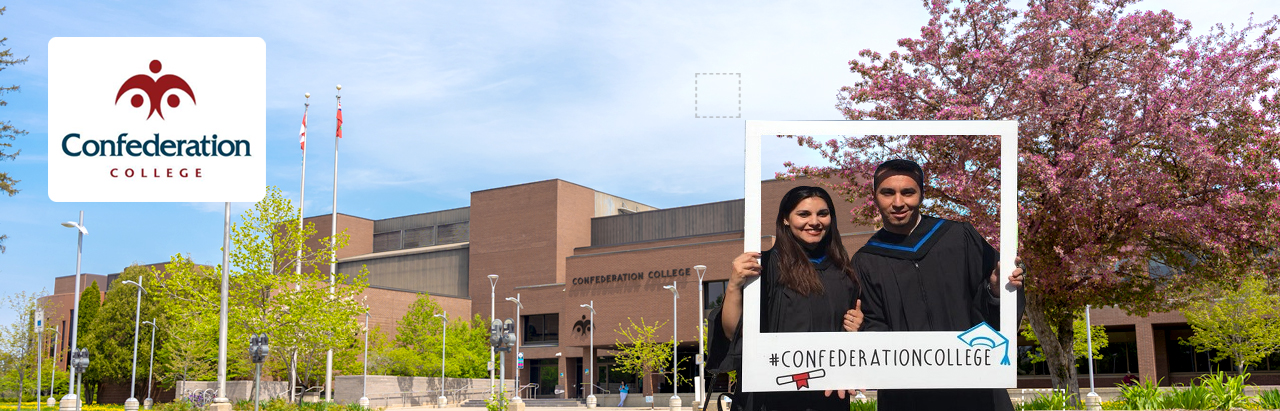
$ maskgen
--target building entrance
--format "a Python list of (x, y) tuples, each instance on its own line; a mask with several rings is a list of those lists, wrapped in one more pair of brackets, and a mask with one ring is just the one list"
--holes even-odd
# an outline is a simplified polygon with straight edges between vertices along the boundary
[(532, 382), (538, 384), (537, 388), (532, 390), (532, 398), (554, 398), (558, 397), (555, 392), (559, 379), (558, 361), (555, 359), (539, 359), (529, 361), (529, 369)]

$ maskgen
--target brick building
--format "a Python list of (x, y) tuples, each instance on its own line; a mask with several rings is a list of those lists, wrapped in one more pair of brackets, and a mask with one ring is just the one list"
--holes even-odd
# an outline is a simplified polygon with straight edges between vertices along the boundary
[[(674, 284), (678, 290), (679, 356), (687, 359), (680, 372), (693, 377), (698, 320), (721, 296), (730, 270), (729, 261), (742, 251), (744, 216), (742, 199), (662, 209), (557, 179), (472, 192), (469, 207), (375, 220), (338, 214), (338, 228), (351, 235), (349, 245), (338, 252), (338, 271), (351, 274), (363, 266), (369, 269), (367, 297), (374, 324), (389, 335), (419, 293), (428, 293), (454, 320), (494, 311), (496, 319), (516, 318), (516, 306), (505, 298), (519, 296), (524, 308), (520, 311), (521, 341), (526, 366), (519, 372), (522, 383), (538, 383), (539, 387), (523, 393), (523, 397), (584, 396), (581, 387), (589, 374), (597, 386), (616, 393), (619, 382), (631, 383), (632, 392), (640, 392), (644, 382), (613, 370), (612, 347), (620, 341), (616, 330), (632, 321), (665, 322), (658, 335), (670, 336), (673, 294), (662, 286)], [(1191, 332), (1180, 313), (1160, 313), (1137, 319), (1111, 307), (1093, 310), (1093, 323), (1106, 325), (1111, 344), (1096, 361), (1098, 386), (1111, 386), (1129, 374), (1161, 380), (1163, 385), (1182, 382), (1225, 365), (1209, 363), (1207, 353), (1196, 353), (1178, 342)], [(762, 183), (762, 248), (770, 247), (778, 198), (799, 182), (767, 181)], [(1046, 368), (1026, 361), (1027, 341), (1020, 341), (1019, 387), (1049, 387)], [(851, 225), (842, 219), (839, 226), (846, 246), (852, 254), (874, 233), (871, 227)], [(1255, 369), (1252, 383), (1280, 385), (1280, 355), (1276, 355)], [(53, 300), (69, 302), (72, 276), (57, 279)], [(332, 215), (308, 217), (322, 237), (328, 235)], [(705, 264), (703, 307), (698, 307), (698, 279), (692, 267)], [(596, 371), (588, 373), (590, 329), (595, 328)], [(847, 216), (852, 204), (840, 202), (834, 216)], [(594, 303), (596, 327), (590, 327), (586, 303)], [(515, 362), (510, 356), (505, 365), (509, 379)], [(1087, 375), (1082, 366), (1082, 385), (1087, 386)], [(667, 385), (655, 387), (660, 392), (671, 392)], [(680, 386), (680, 392), (691, 392), (693, 387)], [(499, 276), (492, 284), (488, 275)]]

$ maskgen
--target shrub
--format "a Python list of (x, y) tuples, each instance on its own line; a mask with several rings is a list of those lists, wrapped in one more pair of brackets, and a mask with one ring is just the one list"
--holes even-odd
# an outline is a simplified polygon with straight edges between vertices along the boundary
[(872, 399), (866, 399), (864, 400), (854, 400), (850, 402), (850, 411), (877, 411), (877, 401)]
[(1076, 409), (1083, 408), (1078, 399), (1074, 399), (1065, 391), (1055, 390), (1045, 394), (1040, 394), (1029, 401), (1025, 402), (1018, 407), (1019, 410), (1053, 410)]
[(1148, 380), (1139, 382), (1133, 385), (1118, 384), (1123, 400), (1124, 408), (1131, 410), (1154, 410), (1162, 408), (1162, 396), (1158, 387), (1159, 381), (1152, 381)]
[(1230, 377), (1227, 377), (1223, 371), (1213, 375), (1206, 375), (1201, 378), (1202, 384), (1208, 389), (1209, 393), (1210, 404), (1213, 409), (1220, 409), (1225, 410), (1235, 408), (1242, 408), (1249, 402), (1249, 398), (1244, 394), (1245, 382), (1249, 377), (1248, 373)]
[(1165, 408), (1171, 408), (1195, 410), (1210, 409), (1212, 403), (1209, 389), (1202, 385), (1193, 384), (1184, 388), (1174, 387), (1172, 391), (1167, 392), (1163, 395), (1162, 402)]
[(1262, 409), (1280, 409), (1280, 390), (1274, 389), (1263, 391), (1259, 393), (1258, 402)]

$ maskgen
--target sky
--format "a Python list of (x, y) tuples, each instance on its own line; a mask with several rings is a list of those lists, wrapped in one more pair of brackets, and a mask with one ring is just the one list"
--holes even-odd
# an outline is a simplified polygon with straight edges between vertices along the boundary
[[(8, 2), (0, 26), (6, 47), (29, 61), (0, 71), (0, 85), (20, 85), (21, 91), (5, 95), (0, 117), (29, 132), (12, 143), (21, 151), (16, 160), (0, 162), (0, 169), (19, 179), (17, 196), (0, 198), (0, 233), (10, 236), (0, 257), (0, 295), (52, 292), (53, 278), (75, 274), (76, 231), (58, 225), (85, 212), (82, 272), (110, 275), (131, 264), (163, 262), (176, 253), (189, 254), (197, 263), (216, 264), (221, 260), (223, 203), (58, 203), (48, 198), (48, 42), (55, 37), (260, 37), (266, 42), (266, 182), (298, 201), (301, 154), (297, 142), (306, 93), (310, 94), (305, 215), (329, 214), (333, 208), (335, 85), (342, 84), (344, 134), (338, 155), (337, 208), (340, 213), (376, 219), (469, 206), (470, 192), (556, 178), (661, 208), (742, 198), (743, 134), (745, 120), (838, 120), (837, 90), (858, 80), (847, 67), (861, 49), (891, 52), (900, 38), (917, 36), (929, 17), (919, 1), (707, 2), (659, 1), (633, 2), (400, 2), (274, 1), (269, 2), (41, 1)], [(1191, 21), (1198, 35), (1217, 23), (1244, 25), (1252, 12), (1259, 21), (1280, 13), (1280, 4), (1270, 0), (1227, 1), (1153, 0), (1140, 3), (1135, 8), (1170, 11)], [(821, 166), (821, 158), (787, 140), (765, 140), (762, 179), (771, 177), (784, 161)], [(9, 323), (16, 317), (9, 307), (0, 307), (0, 322)], [(232, 203), (233, 223), (250, 204)], [(741, 106), (734, 99), (740, 79)]]

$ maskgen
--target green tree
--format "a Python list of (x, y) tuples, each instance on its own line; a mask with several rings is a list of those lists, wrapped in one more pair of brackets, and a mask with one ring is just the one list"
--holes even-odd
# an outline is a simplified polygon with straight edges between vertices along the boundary
[(1257, 363), (1272, 353), (1280, 350), (1280, 295), (1269, 289), (1267, 281), (1259, 275), (1245, 277), (1238, 288), (1207, 292), (1182, 311), (1194, 333), (1186, 342), (1196, 347), (1198, 351), (1212, 351), (1216, 353), (1214, 361), (1230, 358), (1235, 366), (1238, 373), (1244, 373), (1247, 366)]
[[(77, 349), (84, 348), (90, 350), (91, 359), (99, 359), (99, 353), (92, 351), (97, 344), (91, 331), (98, 318), (102, 302), (102, 297), (99, 285), (94, 281), (82, 291), (79, 303), (79, 310), (76, 314), (77, 318), (74, 324), (74, 328)], [(77, 377), (84, 379), (80, 383), (82, 387), (84, 396), (83, 403), (92, 403), (96, 398), (96, 389), (100, 380), (97, 371), (91, 367), (86, 369), (84, 375)]]
[[(436, 315), (443, 312), (427, 293), (422, 293), (398, 323), (397, 334), (393, 343), (382, 348), (374, 361), (379, 372), (391, 375), (414, 376), (439, 376), (443, 323)], [(488, 348), (488, 326), (478, 314), (466, 322), (452, 317), (448, 323), (445, 369), (445, 376), (452, 378), (481, 378), (487, 376)]]
[[(211, 380), (216, 378), (218, 323), (218, 311), (216, 307), (194, 308), (178, 313), (161, 309), (158, 331), (156, 378), (160, 387), (171, 388), (178, 380)], [(194, 264), (188, 257), (179, 256), (176, 261), (171, 261), (170, 266), (178, 266), (187, 271), (208, 270), (212, 268)], [(152, 278), (155, 285), (152, 293), (165, 297), (163, 281), (169, 281), (163, 273), (157, 278)], [(194, 288), (218, 287), (216, 284), (204, 284)], [(201, 280), (209, 281), (209, 277), (200, 277)]]
[[(228, 306), (228, 376), (247, 377), (252, 375), (252, 365), (248, 353), (248, 338), (251, 333), (266, 333), (271, 337), (272, 351), (271, 361), (299, 361), (291, 366), (295, 369), (307, 364), (307, 371), (318, 361), (323, 369), (324, 351), (335, 349), (335, 370), (359, 371), (359, 364), (351, 351), (357, 346), (355, 338), (360, 328), (355, 319), (368, 309), (356, 298), (367, 286), (365, 268), (355, 275), (340, 272), (333, 275), (337, 286), (329, 286), (330, 275), (320, 269), (335, 261), (334, 252), (347, 244), (348, 236), (345, 231), (336, 235), (332, 246), (328, 237), (320, 238), (321, 249), (311, 249), (305, 241), (317, 235), (313, 224), (298, 228), (297, 209), (274, 187), (268, 187), (265, 197), (241, 215), (241, 221), (232, 225)], [(157, 270), (153, 276), (161, 281), (157, 293), (163, 295), (164, 307), (175, 318), (215, 322), (202, 328), (217, 330), (222, 266), (200, 267), (181, 255), (174, 255), (162, 274)], [(299, 375), (319, 377), (304, 380), (307, 384), (321, 383), (323, 374), (306, 372)], [(302, 259), (295, 257), (298, 250), (302, 251)], [(304, 269), (296, 270), (297, 263)]]
[[(1084, 359), (1089, 353), (1089, 340), (1088, 329), (1082, 312), (1073, 322), (1074, 344), (1074, 354), (1076, 359)], [(1047, 361), (1034, 333), (1029, 324), (1024, 324), (1020, 329), (1020, 334), (1036, 347), (1028, 354), (1032, 363), (1037, 363)], [(1104, 325), (1092, 325), (1092, 342), (1093, 348), (1092, 357), (1096, 359), (1100, 357), (1101, 350), (1110, 344)], [(1053, 329), (1056, 336), (1057, 329)]]
[[(19, 136), (27, 134), (27, 132), (16, 127), (9, 121), (0, 121), (0, 161), (13, 160), (19, 154), (20, 150), (9, 152), (12, 147), (12, 143), (4, 140), (15, 140)], [(17, 194), (19, 190), (14, 186), (20, 181), (12, 178), (6, 171), (0, 171), (0, 191), (10, 196)], [(0, 51), (0, 71), (12, 65), (26, 63), (27, 57), (19, 58), (15, 57), (9, 48)], [(5, 87), (0, 87), (0, 96), (10, 92), (20, 91), (18, 84)], [(0, 234), (0, 254), (6, 250), (3, 244), (8, 235)], [(3, 47), (8, 38), (0, 38), (0, 47)], [(7, 106), (7, 102), (0, 98), (0, 107)], [(4, 13), (6, 7), (0, 7), (0, 16)]]
[[(158, 302), (159, 297), (155, 292), (157, 287), (149, 269), (135, 264), (128, 267), (108, 287), (107, 295), (92, 324), (85, 326), (86, 344), (81, 344), (92, 353), (90, 365), (85, 372), (100, 384), (104, 382), (129, 384), (134, 370), (135, 312), (139, 309), (138, 288), (123, 281), (139, 282), (148, 292), (142, 292), (139, 322), (164, 317)], [(137, 339), (138, 377), (139, 389), (145, 393), (148, 361), (150, 353), (150, 326), (139, 325)], [(163, 346), (167, 339), (165, 334), (157, 332), (156, 343)], [(166, 357), (159, 357), (158, 361), (162, 366)], [(163, 327), (169, 323), (159, 322)]]
[(619, 328), (615, 332), (622, 336), (623, 343), (618, 345), (618, 353), (615, 357), (616, 364), (614, 369), (634, 374), (641, 378), (645, 378), (644, 391), (644, 396), (652, 396), (655, 388), (648, 378), (671, 361), (672, 349), (671, 342), (659, 342), (657, 335), (658, 330), (663, 326), (664, 322), (658, 321), (651, 325), (645, 323), (644, 318), (638, 325), (629, 317), (630, 326), (619, 324)]
[(19, 292), (6, 297), (4, 303), (13, 311), (18, 314), (13, 323), (0, 327), (0, 392), (11, 393), (14, 397), (29, 398), (25, 395), (35, 395), (36, 347), (36, 335), (34, 331), (34, 311), (44, 309), (39, 305), (38, 296), (45, 294), (41, 291), (37, 293)]

